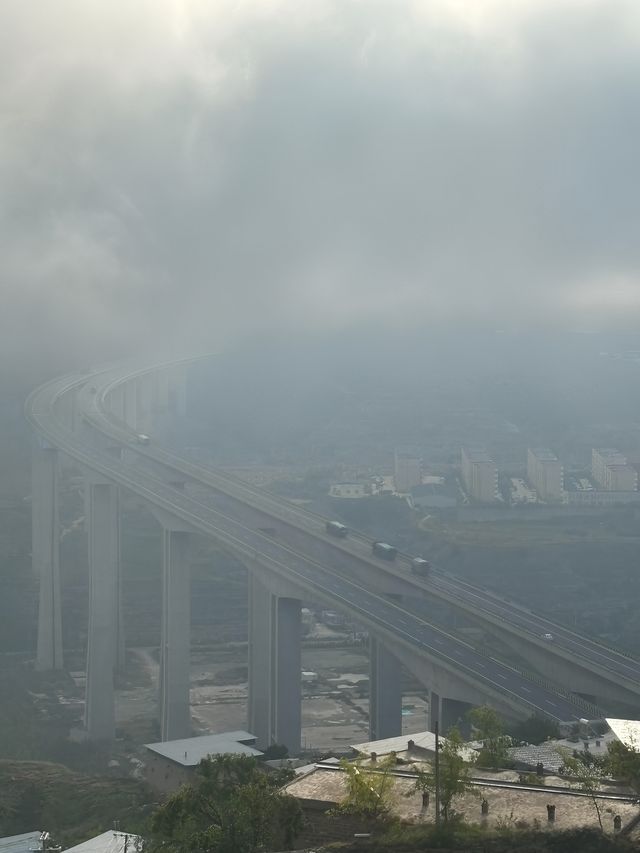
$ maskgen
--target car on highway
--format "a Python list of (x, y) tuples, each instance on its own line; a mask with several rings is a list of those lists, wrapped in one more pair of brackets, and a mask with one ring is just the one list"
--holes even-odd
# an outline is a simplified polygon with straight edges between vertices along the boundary
[(541, 635), (543, 639), (549, 641), (553, 641), (554, 637), (552, 633), (544, 633)]
[(334, 536), (342, 538), (346, 537), (348, 534), (348, 530), (347, 526), (338, 521), (332, 520), (326, 522), (326, 532)]
[(387, 543), (379, 541), (375, 541), (372, 546), (372, 552), (374, 555), (391, 562), (395, 560), (397, 553), (397, 549)]
[(413, 574), (425, 577), (429, 575), (431, 568), (431, 562), (421, 557), (414, 557), (411, 562), (411, 571)]

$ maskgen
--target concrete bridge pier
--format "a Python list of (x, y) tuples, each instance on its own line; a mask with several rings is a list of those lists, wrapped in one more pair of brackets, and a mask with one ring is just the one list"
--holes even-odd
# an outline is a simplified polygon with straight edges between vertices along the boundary
[(118, 487), (109, 483), (97, 481), (88, 476), (86, 486), (88, 498), (89, 568), (90, 577), (85, 726), (89, 740), (112, 740), (115, 735), (115, 711), (114, 678), (118, 660), (121, 611), (120, 596), (120, 549)]
[(59, 553), (59, 518), (57, 484), (58, 462), (58, 451), (42, 441), (35, 440), (32, 457), (32, 561), (34, 573), (40, 580), (36, 668), (43, 671), (63, 668), (62, 628)]
[(369, 725), (369, 740), (376, 740), (402, 735), (402, 664), (377, 638), (371, 636), (369, 641), (370, 659)]
[(292, 757), (300, 753), (301, 724), (301, 599), (274, 594), (253, 572), (249, 574), (249, 677), (248, 722), (249, 730), (256, 736), (261, 747), (265, 748), (274, 743), (285, 745)]
[(62, 395), (55, 403), (54, 410), (59, 419), (62, 420), (66, 427), (72, 431), (75, 429), (76, 411), (76, 391), (73, 390)]
[(137, 429), (137, 382), (134, 380), (129, 380), (123, 385), (124, 405), (124, 420), (128, 426), (135, 430)]
[(144, 433), (151, 430), (154, 398), (153, 391), (153, 375), (143, 374), (135, 379), (136, 397), (136, 408), (137, 424), (136, 429)]
[(191, 599), (190, 554), (190, 540), (192, 535), (181, 526), (173, 527), (164, 522), (162, 533), (162, 551), (163, 555), (162, 576), (162, 607), (159, 688), (159, 709), (161, 736), (162, 742), (191, 736), (190, 689)]
[(274, 742), (285, 745), (292, 756), (299, 754), (301, 735), (301, 601), (295, 598), (275, 597), (275, 663), (276, 689), (273, 694)]
[(249, 572), (248, 667), (248, 711), (247, 716), (248, 730), (255, 735), (259, 746), (265, 748), (271, 744), (271, 688), (272, 594), (253, 572)]
[(115, 417), (121, 420), (125, 420), (125, 398), (124, 385), (118, 385), (109, 393), (108, 402), (108, 407)]
[(466, 720), (466, 716), (470, 709), (475, 706), (470, 703), (464, 701), (443, 697), (431, 689), (429, 701), (430, 702), (429, 715), (429, 729), (434, 732), (436, 720), (439, 724), (439, 730), (440, 734), (445, 735), (453, 727), (458, 727), (464, 735), (469, 726)]
[(171, 413), (179, 417), (184, 417), (186, 414), (186, 368), (181, 365), (170, 368), (168, 383), (168, 407)]
[(156, 414), (163, 414), (167, 412), (169, 408), (170, 388), (170, 378), (167, 370), (160, 368), (153, 373), (153, 409)]

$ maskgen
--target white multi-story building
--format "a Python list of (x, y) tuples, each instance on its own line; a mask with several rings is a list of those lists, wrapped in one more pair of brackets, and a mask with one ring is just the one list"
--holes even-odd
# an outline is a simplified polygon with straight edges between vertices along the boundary
[(635, 491), (638, 487), (638, 477), (636, 469), (629, 465), (625, 456), (615, 448), (592, 449), (592, 475), (594, 480), (604, 489), (608, 491)]
[(563, 467), (557, 457), (551, 450), (543, 448), (528, 449), (527, 456), (527, 477), (530, 483), (536, 490), (539, 498), (545, 501), (561, 501), (563, 497), (564, 484), (563, 473)]
[(420, 485), (422, 480), (422, 461), (420, 453), (416, 448), (403, 447), (401, 448), (396, 448), (394, 456), (394, 482), (396, 491), (400, 493), (407, 493), (414, 487)]
[(607, 491), (636, 491), (638, 487), (638, 474), (634, 467), (627, 464), (615, 464), (607, 466), (605, 473), (605, 481), (604, 486)]
[(483, 502), (493, 502), (497, 500), (498, 492), (498, 473), (495, 463), (486, 450), (462, 448), (461, 455), (461, 464), (463, 481), (468, 495), (478, 501)]

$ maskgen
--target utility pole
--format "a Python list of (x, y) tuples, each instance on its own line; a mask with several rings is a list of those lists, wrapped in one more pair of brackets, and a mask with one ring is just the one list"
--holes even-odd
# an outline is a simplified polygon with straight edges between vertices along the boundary
[(439, 753), (440, 749), (439, 734), (439, 721), (436, 720), (434, 728), (435, 728), (435, 821), (437, 827), (440, 823), (440, 768)]

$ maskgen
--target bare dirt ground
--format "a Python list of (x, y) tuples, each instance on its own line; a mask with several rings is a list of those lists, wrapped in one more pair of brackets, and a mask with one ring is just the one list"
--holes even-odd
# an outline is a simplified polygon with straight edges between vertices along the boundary
[[(304, 648), (303, 652), (302, 745), (307, 751), (346, 752), (350, 745), (368, 740), (368, 660), (365, 647), (349, 648)], [(192, 653), (191, 682), (191, 707), (195, 734), (247, 728), (246, 647), (233, 648), (194, 649)], [(142, 742), (156, 739), (157, 687), (158, 670), (157, 649), (134, 648), (129, 650), (127, 672), (117, 692), (117, 716), (119, 730)], [(403, 733), (409, 734), (426, 729), (427, 707), (424, 696), (405, 693), (403, 704)]]

